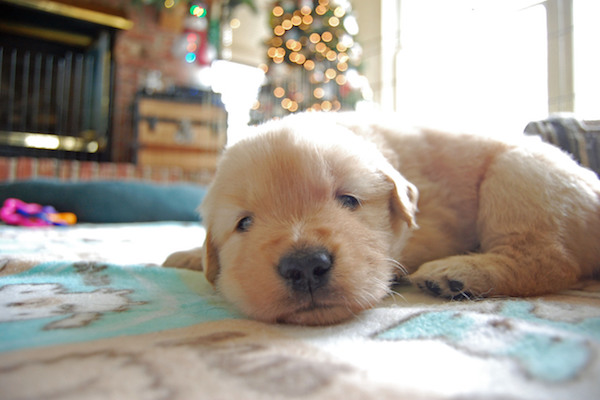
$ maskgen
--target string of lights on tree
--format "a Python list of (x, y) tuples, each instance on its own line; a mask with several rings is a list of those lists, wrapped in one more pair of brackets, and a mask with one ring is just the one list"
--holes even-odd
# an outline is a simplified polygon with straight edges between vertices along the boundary
[(358, 101), (363, 99), (362, 90), (366, 80), (359, 73), (362, 55), (362, 49), (353, 37), (359, 32), (357, 22), (353, 14), (349, 0), (283, 0), (274, 2), (269, 20), (273, 35), (267, 42), (268, 63), (262, 66), (267, 75), (267, 82), (262, 88), (253, 112), (254, 119), (258, 120), (281, 116), (298, 111), (307, 110), (335, 111), (353, 109)]

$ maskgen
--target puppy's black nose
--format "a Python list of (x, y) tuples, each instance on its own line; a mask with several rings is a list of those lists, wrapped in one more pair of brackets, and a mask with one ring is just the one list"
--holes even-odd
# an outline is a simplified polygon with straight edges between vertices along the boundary
[(278, 273), (294, 291), (308, 293), (322, 287), (328, 283), (333, 265), (333, 259), (331, 253), (322, 248), (302, 248), (289, 253), (281, 258), (278, 267)]

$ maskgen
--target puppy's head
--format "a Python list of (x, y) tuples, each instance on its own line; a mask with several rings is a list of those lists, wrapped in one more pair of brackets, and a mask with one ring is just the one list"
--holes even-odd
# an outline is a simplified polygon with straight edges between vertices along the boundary
[(394, 274), (393, 262), (388, 258), (393, 237), (400, 238), (413, 225), (417, 190), (397, 173), (373, 145), (324, 117), (306, 114), (268, 123), (260, 127), (256, 135), (229, 148), (222, 158), (215, 179), (201, 207), (207, 230), (204, 259), (206, 276), (226, 298), (248, 315), (262, 321), (315, 325), (339, 322), (375, 304), (389, 292), (389, 286)]

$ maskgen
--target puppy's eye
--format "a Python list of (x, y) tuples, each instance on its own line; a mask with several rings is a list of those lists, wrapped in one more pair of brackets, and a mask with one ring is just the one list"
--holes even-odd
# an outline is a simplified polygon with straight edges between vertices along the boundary
[(253, 223), (253, 219), (251, 216), (247, 216), (243, 218), (238, 222), (236, 227), (236, 231), (241, 232), (246, 232), (249, 230)]
[(338, 202), (343, 206), (341, 207), (347, 208), (351, 210), (355, 210), (356, 209), (360, 206), (360, 202), (356, 197), (349, 195), (339, 195), (341, 196), (337, 196), (337, 198)]

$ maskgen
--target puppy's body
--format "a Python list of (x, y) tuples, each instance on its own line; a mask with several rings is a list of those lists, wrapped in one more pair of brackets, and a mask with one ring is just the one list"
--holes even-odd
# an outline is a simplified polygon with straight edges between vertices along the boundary
[(475, 296), (496, 295), (528, 296), (551, 292), (570, 286), (582, 276), (591, 276), (600, 265), (600, 184), (595, 174), (580, 167), (557, 148), (540, 142), (537, 138), (522, 137), (505, 140), (489, 137), (422, 131), (408, 135), (374, 128), (382, 133), (395, 155), (390, 161), (411, 182), (417, 186), (420, 196), (417, 220), (420, 229), (414, 231), (405, 246), (397, 246), (392, 254), (405, 265), (411, 274), (411, 281), (437, 295), (454, 297), (466, 294)]
[[(593, 172), (583, 169), (561, 151), (532, 138), (521, 137), (510, 140), (470, 135), (459, 135), (423, 130), (400, 130), (389, 124), (370, 122), (358, 114), (301, 114), (262, 125), (255, 136), (229, 148), (221, 161), (215, 180), (201, 207), (208, 233), (203, 252), (204, 269), (209, 280), (231, 301), (248, 314), (260, 320), (320, 325), (339, 321), (375, 304), (388, 293), (392, 277), (409, 275), (409, 280), (428, 292), (449, 298), (536, 295), (566, 288), (584, 276), (592, 276), (600, 265), (600, 182)], [(189, 266), (194, 252), (164, 263)]]

